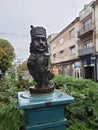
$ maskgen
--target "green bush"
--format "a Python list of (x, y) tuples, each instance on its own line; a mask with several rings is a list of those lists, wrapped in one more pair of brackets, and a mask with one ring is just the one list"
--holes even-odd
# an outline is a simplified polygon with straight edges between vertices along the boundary
[(18, 93), (19, 89), (17, 89), (17, 81), (14, 80), (10, 78), (7, 78), (1, 81), (0, 79), (0, 130), (20, 130), (20, 127), (21, 129), (24, 125), (23, 118), (23, 111), (21, 110), (19, 110), (18, 106), (17, 95), (17, 91)]
[[(65, 109), (65, 115), (68, 120), (67, 129), (70, 130), (90, 130), (98, 130), (98, 83), (96, 83), (90, 80), (84, 79), (75, 78), (71, 77), (68, 77), (60, 75), (61, 76), (55, 76), (53, 80), (54, 84), (55, 84), (55, 88), (58, 88), (62, 90), (63, 92), (68, 94), (74, 97), (75, 99), (75, 103), (68, 105)], [(86, 129), (82, 128), (81, 122), (84, 122), (86, 124), (85, 128)], [(79, 126), (77, 125), (81, 126), (81, 129), (77, 127)]]
[(68, 130), (93, 130), (89, 128), (88, 129), (86, 123), (84, 122), (78, 122), (80, 123), (76, 123), (70, 126), (68, 126), (70, 127), (66, 129)]
[[(60, 75), (61, 76), (55, 76), (53, 80), (52, 81), (57, 89), (62, 89), (60, 90), (74, 97), (75, 98), (75, 102), (71, 104), (70, 104), (66, 107), (65, 108), (65, 116), (68, 120), (67, 126), (67, 130), (98, 130), (98, 83), (96, 83), (90, 80), (78, 79), (72, 77), (68, 77)], [(26, 88), (19, 88), (17, 87), (19, 82), (13, 78), (11, 78), (9, 77), (2, 80), (0, 80), (0, 130), (24, 130), (24, 126), (23, 111), (18, 109), (17, 92), (22, 90)], [(31, 85), (35, 84), (32, 81)]]

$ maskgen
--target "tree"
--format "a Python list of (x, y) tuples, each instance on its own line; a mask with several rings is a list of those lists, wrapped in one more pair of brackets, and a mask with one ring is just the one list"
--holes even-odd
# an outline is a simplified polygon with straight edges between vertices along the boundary
[(24, 71), (28, 70), (27, 65), (27, 61), (24, 61), (20, 66), (21, 70)]
[(11, 65), (13, 60), (15, 57), (14, 49), (12, 45), (6, 40), (2, 39), (0, 39), (0, 69), (4, 74), (6, 72)]

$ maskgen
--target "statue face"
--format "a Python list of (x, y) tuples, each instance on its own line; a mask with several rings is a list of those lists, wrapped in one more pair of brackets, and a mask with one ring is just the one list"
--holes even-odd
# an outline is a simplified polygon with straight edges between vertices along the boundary
[(36, 50), (41, 52), (46, 51), (47, 48), (46, 39), (47, 38), (43, 37), (36, 36), (36, 38), (35, 36), (33, 40), (34, 46)]

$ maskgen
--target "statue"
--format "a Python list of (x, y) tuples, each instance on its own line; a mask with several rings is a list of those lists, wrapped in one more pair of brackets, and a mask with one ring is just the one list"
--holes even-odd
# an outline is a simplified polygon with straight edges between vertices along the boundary
[(33, 78), (36, 82), (36, 85), (32, 87), (30, 87), (30, 93), (32, 94), (36, 93), (34, 94), (43, 93), (49, 93), (54, 91), (54, 87), (53, 86), (49, 86), (49, 82), (53, 77), (54, 76), (50, 71), (49, 64), (49, 60), (50, 54), (49, 56), (47, 41), (46, 36), (46, 32), (45, 28), (41, 27), (34, 27), (31, 25), (30, 35), (31, 35), (30, 51), (31, 55), (29, 56), (27, 64), (28, 68), (29, 71)]

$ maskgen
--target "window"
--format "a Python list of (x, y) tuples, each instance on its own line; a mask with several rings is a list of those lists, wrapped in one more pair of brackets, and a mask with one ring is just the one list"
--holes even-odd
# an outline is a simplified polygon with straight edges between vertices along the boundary
[(73, 47), (70, 47), (70, 52), (71, 54), (75, 54), (75, 46), (71, 46)]
[(53, 44), (53, 49), (57, 48), (56, 47), (56, 43)]
[(60, 58), (64, 57), (64, 50), (63, 50), (61, 51), (60, 52)]
[(89, 43), (85, 43), (84, 48), (86, 49), (92, 47), (92, 42), (87, 42)]
[(70, 66), (68, 65), (66, 66), (65, 66), (64, 70), (64, 74), (68, 76), (70, 76)]
[(60, 44), (63, 44), (64, 42), (64, 38), (61, 38), (60, 40)]
[(88, 20), (84, 22), (84, 30), (87, 31), (91, 28), (92, 19), (90, 17)]
[(75, 37), (75, 29), (71, 29), (73, 30), (69, 31), (69, 38), (71, 38)]
[(53, 59), (56, 59), (56, 54), (53, 54)]

